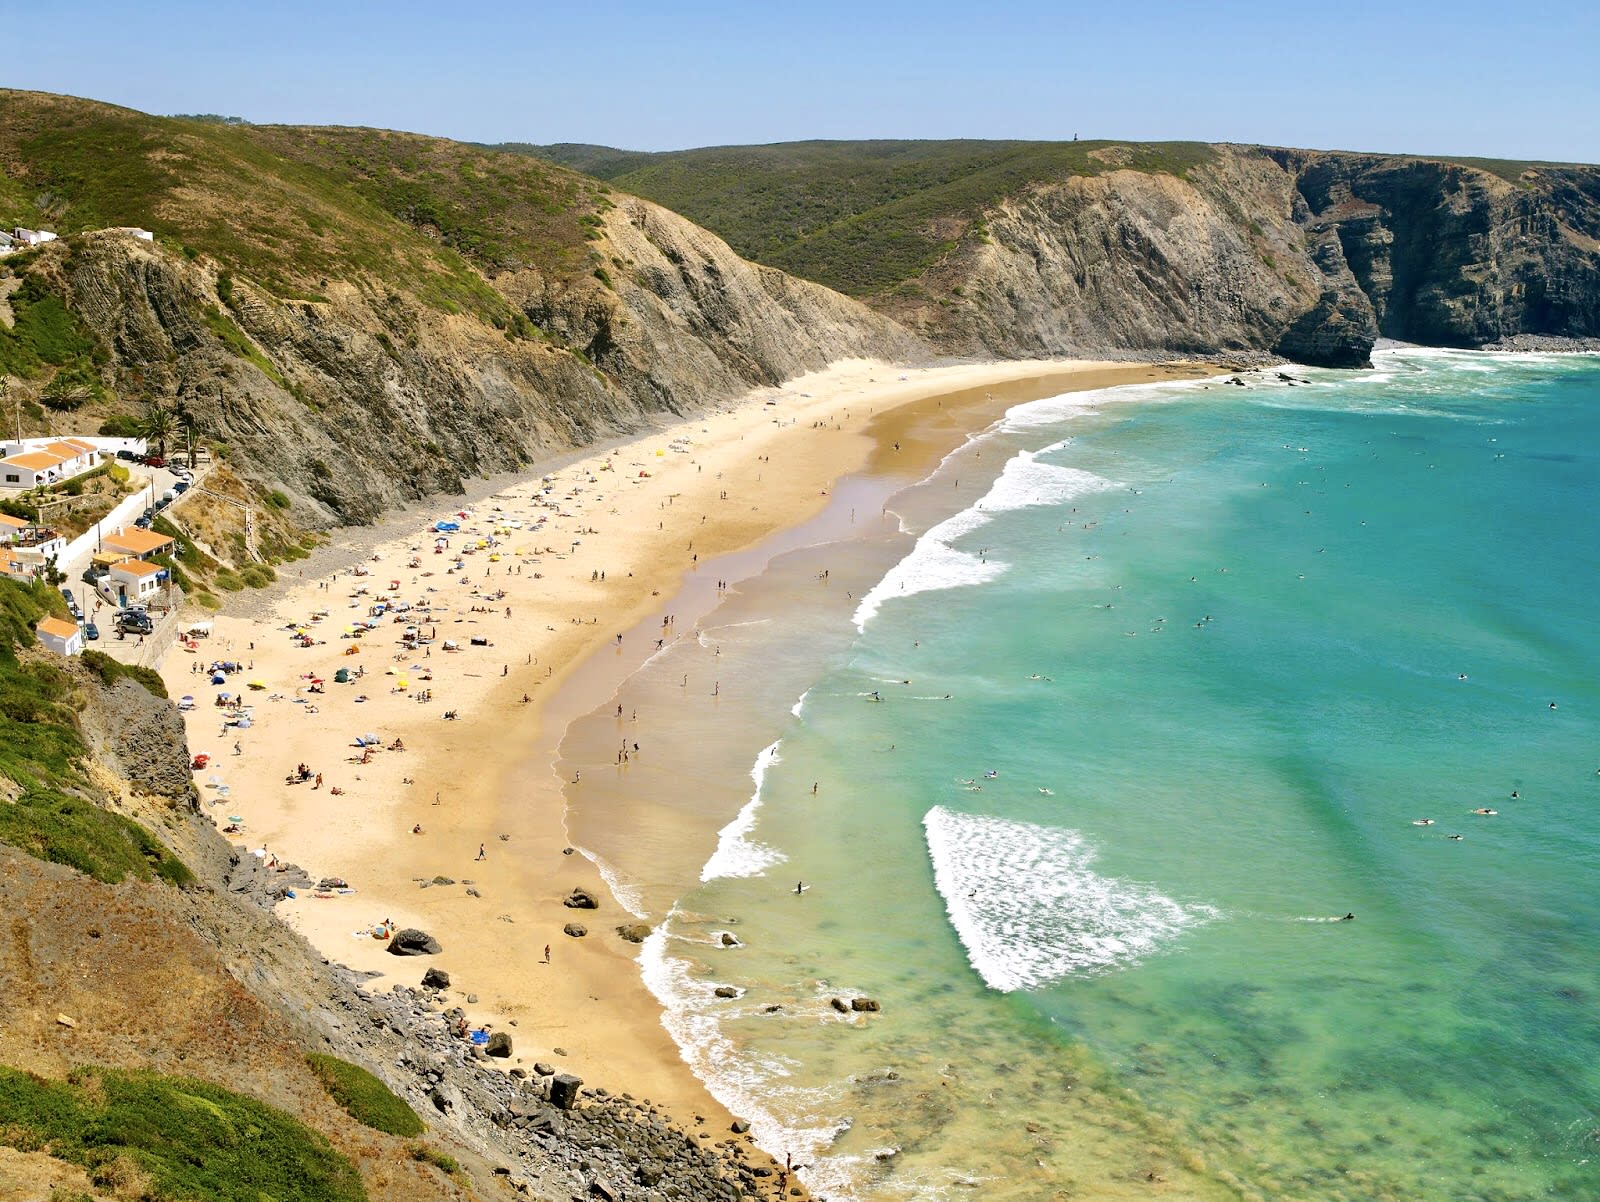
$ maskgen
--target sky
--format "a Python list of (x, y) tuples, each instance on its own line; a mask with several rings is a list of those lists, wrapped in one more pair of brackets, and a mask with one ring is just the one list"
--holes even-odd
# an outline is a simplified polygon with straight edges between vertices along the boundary
[(983, 3), (979, 0), (817, 0), (811, 3), (596, 0), (558, 4), (543, 0), (194, 2), (190, 0), (0, 0), (7, 41), (0, 85), (90, 97), (154, 113), (212, 112), (259, 122), (380, 126), (471, 141), (589, 142), (641, 150), (823, 138), (1099, 138), (1246, 142), (1318, 148), (1600, 163), (1600, 4), (1554, 0), (1297, 4), (1150, 0)]

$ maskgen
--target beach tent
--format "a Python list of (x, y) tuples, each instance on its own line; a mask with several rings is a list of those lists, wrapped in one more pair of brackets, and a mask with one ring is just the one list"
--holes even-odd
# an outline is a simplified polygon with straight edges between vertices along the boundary
[(350, 671), (346, 668), (340, 668), (335, 671), (334, 678), (334, 683), (345, 684), (350, 682)]

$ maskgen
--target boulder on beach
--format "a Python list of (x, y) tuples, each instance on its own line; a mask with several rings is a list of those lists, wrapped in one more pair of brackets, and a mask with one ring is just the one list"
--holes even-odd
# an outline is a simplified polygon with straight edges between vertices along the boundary
[(509, 1058), (512, 1054), (513, 1043), (510, 1035), (502, 1030), (490, 1034), (485, 1050), (490, 1057)]
[(850, 1013), (850, 1006), (841, 998), (835, 997), (830, 999), (830, 1004), (835, 1011), (842, 1013)]
[(640, 923), (617, 926), (616, 930), (619, 936), (628, 942), (638, 944), (643, 942), (649, 935), (652, 929), (649, 925)]
[(442, 952), (442, 946), (434, 937), (423, 931), (411, 927), (396, 932), (389, 941), (387, 950), (392, 954), (401, 956), (434, 955)]
[(574, 887), (563, 903), (567, 908), (588, 909), (593, 910), (598, 908), (599, 902), (594, 893), (582, 887)]
[(714, 989), (714, 996), (720, 998), (729, 999), (736, 998), (740, 995), (737, 988), (730, 986), (719, 986)]
[(431, 966), (424, 974), (421, 983), (424, 988), (443, 989), (450, 987), (451, 979), (447, 971)]
[(564, 925), (563, 931), (566, 935), (576, 938), (581, 938), (587, 936), (587, 929), (583, 924), (575, 922), (570, 922)]
[(723, 947), (733, 947), (740, 946), (738, 939), (730, 932), (722, 932), (720, 936), (720, 942)]
[(863, 997), (858, 997), (851, 1000), (851, 1009), (855, 1012), (879, 1012), (881, 1008), (880, 1004), (874, 999)]
[(582, 1079), (573, 1074), (561, 1073), (550, 1079), (549, 1100), (554, 1107), (563, 1110), (570, 1110), (577, 1100), (578, 1092), (582, 1085)]

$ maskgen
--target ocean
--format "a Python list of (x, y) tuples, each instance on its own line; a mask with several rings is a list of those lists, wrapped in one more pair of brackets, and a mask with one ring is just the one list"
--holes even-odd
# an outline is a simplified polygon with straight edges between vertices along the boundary
[(686, 1060), (773, 1153), (792, 1155), (815, 1194), (834, 1199), (1567, 1199), (1600, 1198), (1600, 628), (1591, 609), (1600, 592), (1600, 358), (1393, 349), (1362, 373), (1304, 369), (1074, 394), (1017, 406), (917, 480), (881, 473), (840, 482), (826, 515), (745, 561), (694, 630), (677, 630), (609, 703), (572, 725), (562, 751), (589, 791), (569, 797), (569, 829), (631, 907), (655, 924), (641, 962)]

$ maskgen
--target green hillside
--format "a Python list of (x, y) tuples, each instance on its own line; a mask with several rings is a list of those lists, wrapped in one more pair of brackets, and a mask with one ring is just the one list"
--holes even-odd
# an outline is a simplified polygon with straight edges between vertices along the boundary
[(1210, 147), (1197, 143), (957, 141), (822, 141), (646, 153), (575, 144), (501, 146), (574, 168), (668, 207), (723, 236), (739, 254), (859, 297), (879, 296), (921, 273), (965, 237), (984, 237), (980, 216), (987, 206), (1030, 185), (1124, 168), (1180, 175), (1214, 157)]
[(528, 158), (417, 135), (378, 130), (231, 125), (203, 119), (156, 117), (96, 102), (39, 93), (0, 91), (0, 225), (42, 226), (61, 234), (114, 226), (140, 226), (191, 255), (206, 254), (282, 298), (317, 299), (330, 280), (345, 280), (375, 289), (401, 288), (434, 308), (505, 318), (507, 304), (486, 282), (485, 275), (532, 264), (555, 276), (580, 272), (595, 214), (608, 205), (602, 184)]

